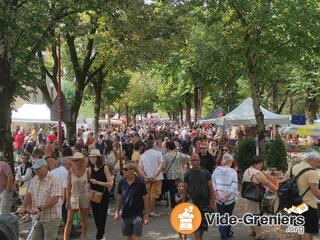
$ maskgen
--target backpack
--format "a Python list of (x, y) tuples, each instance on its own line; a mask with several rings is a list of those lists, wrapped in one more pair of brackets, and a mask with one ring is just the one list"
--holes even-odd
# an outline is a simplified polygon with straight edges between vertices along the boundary
[(297, 175), (298, 176), (294, 176), (292, 172), (293, 167), (291, 167), (290, 172), (290, 178), (281, 184), (278, 189), (279, 203), (279, 207), (283, 209), (284, 208), (291, 208), (292, 206), (296, 206), (302, 203), (302, 199), (305, 194), (310, 190), (309, 186), (304, 193), (300, 196), (298, 187), (297, 183), (297, 179), (303, 174), (308, 171), (313, 170), (315, 169), (313, 168), (306, 168), (300, 171)]

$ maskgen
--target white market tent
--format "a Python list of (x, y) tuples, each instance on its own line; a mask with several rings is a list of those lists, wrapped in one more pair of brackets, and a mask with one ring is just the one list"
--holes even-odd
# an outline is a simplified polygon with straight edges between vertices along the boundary
[[(114, 115), (116, 116), (110, 118), (110, 124), (119, 125), (125, 124), (126, 123), (126, 119), (125, 119), (120, 116), (119, 118), (119, 114)], [(107, 116), (106, 114), (105, 119), (101, 119), (100, 118), (99, 123), (103, 124), (107, 124), (109, 123), (108, 114)]]
[(50, 110), (46, 104), (24, 104), (24, 105), (17, 109), (17, 111), (12, 110), (12, 122), (21, 123), (56, 123), (56, 121), (51, 121), (51, 114)]
[[(256, 120), (254, 112), (253, 104), (253, 100), (250, 97), (245, 100), (236, 108), (232, 111), (223, 117), (212, 119), (211, 123), (214, 123), (218, 125), (256, 125)], [(267, 110), (261, 106), (260, 107), (261, 110), (264, 115), (264, 123), (269, 125), (273, 124), (282, 125), (288, 125), (290, 122), (290, 115), (282, 115), (276, 114)]]

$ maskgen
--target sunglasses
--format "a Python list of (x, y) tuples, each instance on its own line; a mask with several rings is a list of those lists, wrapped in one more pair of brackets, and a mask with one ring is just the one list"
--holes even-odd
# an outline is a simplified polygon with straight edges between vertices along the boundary
[(132, 168), (123, 168), (124, 171), (132, 170)]

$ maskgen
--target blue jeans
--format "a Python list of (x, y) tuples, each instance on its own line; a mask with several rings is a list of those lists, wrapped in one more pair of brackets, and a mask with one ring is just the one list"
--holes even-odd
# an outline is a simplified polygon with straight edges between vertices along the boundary
[[(224, 205), (217, 203), (217, 210), (218, 212), (221, 216), (227, 213), (231, 216), (235, 205), (235, 202), (232, 203), (228, 205)], [(231, 225), (224, 225), (226, 226), (219, 225), (220, 237), (221, 235), (221, 240), (227, 240), (230, 235), (231, 227)]]

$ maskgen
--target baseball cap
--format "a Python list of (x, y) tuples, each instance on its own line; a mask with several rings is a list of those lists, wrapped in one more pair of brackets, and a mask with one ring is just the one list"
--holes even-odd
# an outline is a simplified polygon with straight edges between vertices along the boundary
[(47, 166), (47, 161), (43, 159), (37, 159), (33, 165), (32, 168), (35, 169), (39, 169), (40, 167)]

